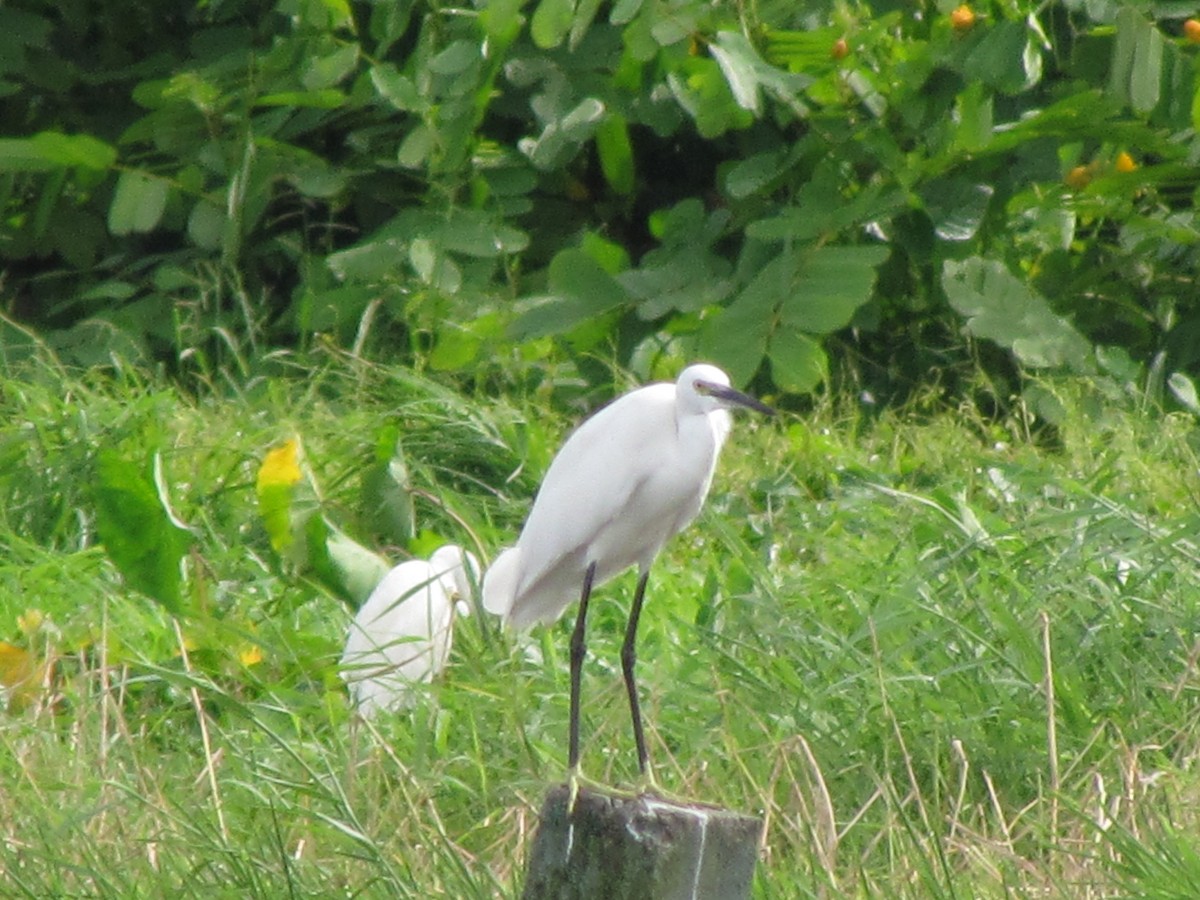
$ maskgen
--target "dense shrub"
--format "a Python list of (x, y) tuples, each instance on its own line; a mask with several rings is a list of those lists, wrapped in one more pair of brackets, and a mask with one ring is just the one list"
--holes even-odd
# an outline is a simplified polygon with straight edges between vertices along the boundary
[[(711, 356), (744, 382), (757, 375), (784, 392), (806, 392), (835, 371), (882, 395), (980, 358), (964, 335), (985, 341), (984, 365), (1001, 377), (1018, 365), (1106, 371), (1123, 382), (1197, 370), (1200, 308), (1193, 282), (1197, 239), (1196, 49), (1174, 7), (1078, 0), (1045, 4), (762, 3), (549, 0), (453, 6), (439, 3), (239, 0), (158, 6), (22, 1), (0, 7), (0, 195), (5, 304), (13, 320), (34, 325), (80, 362), (136, 351), (203, 374), (228, 361), (252, 368), (259, 348), (302, 345), (319, 334), (448, 370), (481, 375), (491, 362), (596, 355), (649, 371), (658, 357)], [(8, 353), (19, 353), (20, 333), (7, 330)]]

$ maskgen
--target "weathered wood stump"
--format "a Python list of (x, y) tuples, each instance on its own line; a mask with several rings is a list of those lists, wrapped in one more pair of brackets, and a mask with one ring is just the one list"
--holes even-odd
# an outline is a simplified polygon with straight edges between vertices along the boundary
[(544, 801), (527, 871), (523, 900), (742, 900), (749, 897), (762, 825), (759, 819), (711, 806), (676, 803), (650, 795), (623, 797), (581, 788), (572, 815), (568, 815), (568, 788), (565, 784), (551, 788)]

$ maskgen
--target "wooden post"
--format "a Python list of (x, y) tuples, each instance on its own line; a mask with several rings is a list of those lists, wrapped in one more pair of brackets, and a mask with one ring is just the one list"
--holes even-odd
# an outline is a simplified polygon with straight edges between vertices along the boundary
[(552, 788), (544, 800), (529, 862), (523, 900), (744, 900), (749, 897), (762, 823), (759, 819), (710, 806), (677, 803), (648, 795), (627, 798), (581, 788), (572, 815), (567, 814), (568, 792), (566, 784)]

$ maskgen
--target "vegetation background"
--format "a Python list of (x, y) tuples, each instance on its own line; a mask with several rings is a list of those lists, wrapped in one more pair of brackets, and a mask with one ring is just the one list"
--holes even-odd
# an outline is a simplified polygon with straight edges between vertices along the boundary
[[(373, 724), (355, 721), (334, 667), (349, 615), (386, 564), (454, 539), (489, 557), (515, 534), (544, 468), (573, 420), (615, 392), (704, 356), (789, 412), (778, 425), (739, 423), (707, 511), (657, 569), (641, 640), (655, 754), (667, 786), (765, 816), (758, 896), (1199, 896), (1196, 527), (1200, 294), (1196, 289), (1200, 23), (1187, 2), (842, 3), (549, 0), (462, 5), (306, 0), (147, 3), (20, 0), (0, 6), (0, 297), (0, 677), (8, 712), (0, 721), (0, 879), (13, 896), (514, 896), (541, 792), (560, 772), (565, 722), (564, 625), (515, 640), (479, 614), (459, 623), (451, 669), (413, 709)], [(615, 663), (624, 605), (597, 608), (585, 767), (616, 782), (632, 775)]]

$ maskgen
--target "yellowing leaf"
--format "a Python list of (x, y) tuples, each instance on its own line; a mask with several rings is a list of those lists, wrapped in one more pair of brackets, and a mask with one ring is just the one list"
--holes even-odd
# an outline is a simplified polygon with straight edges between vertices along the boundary
[(0, 642), (0, 684), (7, 688), (11, 688), (27, 680), (33, 674), (35, 666), (35, 657), (29, 651), (6, 642)]
[(50, 659), (39, 660), (37, 656), (28, 650), (9, 643), (0, 641), (0, 685), (6, 690), (9, 710), (16, 713), (29, 706), (45, 688), (50, 665)]
[(293, 438), (267, 452), (257, 474), (256, 491), (260, 514), (274, 550), (281, 554), (294, 543), (291, 515), (294, 487), (304, 478), (300, 463), (300, 445), (298, 439)]
[(257, 475), (257, 487), (260, 492), (266, 487), (281, 485), (293, 485), (301, 480), (302, 474), (299, 463), (299, 441), (293, 438), (267, 452)]

